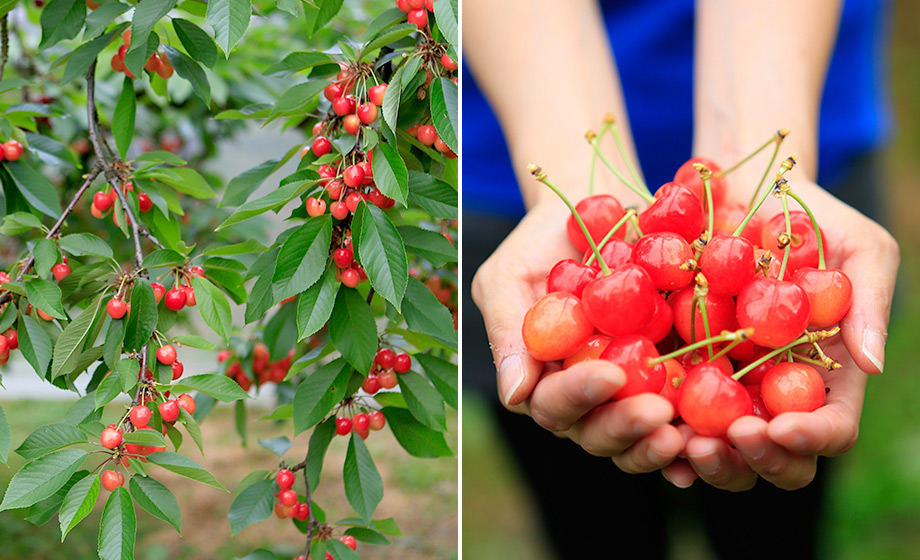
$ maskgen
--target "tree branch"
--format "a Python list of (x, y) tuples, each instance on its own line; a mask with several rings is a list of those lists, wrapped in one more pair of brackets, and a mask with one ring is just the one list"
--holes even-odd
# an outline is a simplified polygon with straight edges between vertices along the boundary
[(8, 60), (9, 42), (8, 14), (0, 18), (0, 80), (4, 79), (3, 78), (6, 64)]

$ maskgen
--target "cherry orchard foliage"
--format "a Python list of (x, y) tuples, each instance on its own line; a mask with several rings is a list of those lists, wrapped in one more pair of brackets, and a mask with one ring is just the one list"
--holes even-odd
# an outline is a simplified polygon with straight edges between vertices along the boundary
[[(292, 450), (304, 459), (250, 474), (239, 487), (228, 517), (233, 534), (272, 515), (291, 519), (305, 535), (304, 552), (312, 558), (355, 558), (358, 541), (379, 546), (400, 533), (395, 519), (374, 519), (384, 486), (363, 439), (387, 427), (410, 456), (447, 456), (445, 405), (457, 408), (456, 330), (457, 136), (457, 4), (449, 0), (401, 2), (368, 15), (363, 2), (263, 3), (236, 0), (199, 3), (156, 0), (134, 3), (53, 0), (19, 9), (43, 31), (34, 44), (13, 32), (17, 54), (0, 81), (2, 233), (23, 241), (0, 275), (0, 366), (17, 350), (41, 379), (82, 396), (56, 423), (36, 429), (15, 451), (27, 462), (7, 487), (0, 510), (29, 508), (29, 520), (42, 524), (57, 515), (63, 539), (107, 492), (99, 533), (99, 556), (104, 559), (133, 557), (137, 505), (180, 531), (181, 510), (170, 489), (153, 478), (161, 468), (223, 490), (215, 475), (180, 453), (185, 438), (204, 449), (199, 425), (217, 401), (236, 403), (236, 429), (246, 441), (246, 400), (268, 382), (277, 386), (278, 408), (264, 419), (279, 421), (284, 433), (260, 444), (282, 456), (293, 447), (288, 437), (311, 431), (308, 449)], [(276, 121), (304, 131), (310, 140), (229, 180), (197, 170), (215, 154), (215, 139), (245, 132), (243, 120)], [(343, 492), (356, 515), (332, 520), (311, 497), (336, 432), (348, 448), (343, 466)], [(217, 351), (212, 372), (187, 371), (182, 358), (186, 347)], [(6, 461), (11, 443), (9, 421), (0, 408), (0, 460)], [(255, 194), (284, 164), (299, 155), (298, 170)], [(117, 417), (107, 418), (104, 407), (124, 392), (132, 401)], [(285, 229), (278, 235), (266, 235), (268, 211), (283, 217)], [(277, 53), (279, 43), (304, 50), (289, 53), (264, 70), (265, 55)], [(200, 318), (210, 330), (186, 335), (191, 317)], [(241, 306), (242, 324), (233, 324), (234, 305)], [(353, 38), (340, 29), (361, 29)]]

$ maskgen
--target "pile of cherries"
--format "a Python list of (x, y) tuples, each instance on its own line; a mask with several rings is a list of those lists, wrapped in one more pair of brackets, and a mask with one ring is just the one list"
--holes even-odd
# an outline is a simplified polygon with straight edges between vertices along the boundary
[[(167, 80), (174, 74), (174, 68), (165, 53), (154, 52), (148, 59), (143, 68), (151, 74), (155, 73), (165, 80)], [(125, 66), (124, 60), (131, 41), (131, 29), (126, 29), (123, 34), (123, 44), (113, 56), (111, 60), (111, 68), (117, 73), (123, 73), (127, 76), (133, 79), (137, 77)]]
[[(606, 359), (619, 365), (626, 372), (626, 383), (612, 398), (617, 400), (641, 393), (660, 393), (675, 405), (675, 414), (702, 436), (721, 437), (738, 417), (755, 414), (767, 419), (787, 411), (812, 411), (824, 405), (826, 391), (823, 378), (813, 364), (836, 370), (840, 365), (825, 355), (818, 342), (840, 331), (836, 327), (826, 332), (846, 315), (852, 302), (852, 283), (842, 271), (825, 267), (826, 238), (783, 176), (795, 163), (794, 157), (785, 160), (773, 184), (751, 208), (725, 200), (726, 184), (719, 165), (707, 158), (693, 158), (678, 169), (673, 182), (662, 185), (643, 212), (623, 208), (613, 195), (593, 195), (578, 203), (567, 223), (567, 235), (573, 246), (585, 254), (583, 260), (566, 259), (557, 263), (547, 275), (546, 294), (531, 307), (523, 322), (523, 338), (530, 355), (539, 361), (563, 361), (566, 368), (588, 359)], [(769, 194), (783, 199), (784, 211), (764, 222), (756, 212)], [(537, 166), (530, 166), (535, 176), (560, 194)], [(788, 211), (787, 197), (799, 203), (805, 211)]]
[(295, 476), (293, 472), (287, 469), (283, 468), (278, 471), (276, 477), (276, 481), (278, 488), (275, 492), (275, 496), (278, 500), (274, 505), (274, 509), (276, 516), (280, 519), (295, 519), (299, 521), (305, 521), (309, 518), (310, 512), (310, 508), (309, 503), (299, 501), (299, 496), (296, 490), (292, 488), (295, 481)]
[(412, 357), (406, 353), (397, 353), (391, 348), (379, 348), (369, 372), (362, 385), (362, 389), (369, 395), (374, 395), (381, 389), (394, 389), (398, 384), (397, 374), (408, 372), (412, 366)]

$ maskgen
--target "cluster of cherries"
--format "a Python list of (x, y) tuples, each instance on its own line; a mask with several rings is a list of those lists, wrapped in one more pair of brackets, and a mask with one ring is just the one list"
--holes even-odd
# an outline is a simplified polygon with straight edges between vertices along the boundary
[(274, 505), (274, 509), (276, 516), (280, 519), (295, 519), (299, 521), (305, 521), (309, 518), (310, 512), (310, 508), (309, 503), (299, 501), (299, 497), (297, 491), (292, 488), (295, 481), (295, 476), (293, 472), (287, 469), (283, 468), (278, 471), (276, 478), (276, 482), (279, 488), (275, 492), (275, 496), (278, 500)]
[[(706, 158), (693, 158), (678, 169), (674, 181), (661, 186), (643, 212), (623, 208), (612, 195), (593, 195), (577, 203), (566, 227), (572, 246), (586, 254), (582, 261), (568, 259), (558, 262), (547, 275), (546, 294), (526, 313), (522, 334), (529, 353), (539, 361), (564, 361), (564, 368), (588, 359), (605, 359), (620, 365), (626, 373), (626, 384), (612, 397), (617, 400), (641, 393), (661, 393), (675, 405), (676, 415), (702, 436), (723, 437), (732, 422), (743, 415), (756, 414), (767, 419), (786, 411), (812, 411), (825, 404), (825, 383), (813, 364), (833, 369), (841, 366), (826, 355), (817, 343), (840, 330), (806, 330), (832, 327), (848, 312), (852, 299), (851, 282), (842, 271), (825, 267), (826, 239), (808, 209), (782, 176), (795, 165), (794, 157), (785, 160), (773, 184), (751, 208), (725, 201), (726, 185), (720, 167)], [(764, 222), (755, 214), (770, 193), (782, 199), (784, 211)], [(535, 176), (562, 196), (537, 166), (530, 166)], [(786, 198), (793, 198), (806, 212), (789, 212)]]
[(22, 144), (15, 140), (12, 139), (0, 144), (0, 161), (5, 160), (12, 162), (20, 159), (24, 150)]
[(11, 350), (15, 350), (19, 348), (18, 339), (18, 334), (16, 330), (8, 329), (0, 335), (0, 366), (5, 365), (9, 359)]
[[(350, 535), (346, 535), (339, 538), (339, 541), (346, 545), (352, 550), (356, 550), (357, 546), (356, 539)], [(326, 555), (325, 560), (335, 560), (331, 553), (327, 551)], [(306, 555), (299, 555), (292, 560), (306, 560)]]
[(416, 25), (421, 31), (428, 26), (429, 12), (434, 13), (433, 0), (396, 0), (396, 5), (399, 10), (407, 14), (408, 22)]
[(381, 388), (392, 389), (398, 385), (397, 374), (409, 372), (412, 365), (412, 357), (406, 353), (396, 354), (392, 348), (379, 348), (369, 372), (362, 385), (362, 389), (369, 395), (376, 394)]
[[(332, 257), (333, 261), (336, 266), (336, 277), (342, 284), (350, 288), (354, 288), (362, 282), (368, 279), (367, 275), (363, 268), (354, 258), (354, 254), (350, 230), (346, 230), (341, 241), (341, 245), (337, 248), (332, 249)], [(334, 239), (333, 245), (334, 247), (336, 242)]]
[[(450, 159), (458, 157), (440, 137), (432, 124), (415, 124), (407, 129), (407, 132), (414, 137), (422, 144), (426, 146), (433, 147)], [(455, 82), (457, 78), (452, 78)], [(448, 57), (445, 53), (444, 57)]]
[[(280, 383), (286, 378), (291, 366), (294, 354), (293, 347), (285, 357), (274, 362), (270, 361), (270, 353), (266, 345), (262, 343), (255, 343), (252, 349), (252, 370), (256, 377), (256, 381), (259, 386), (269, 382)], [(234, 379), (244, 391), (249, 391), (253, 384), (253, 380), (245, 372), (240, 359), (236, 359), (226, 368), (226, 375)], [(219, 364), (227, 361), (234, 355), (230, 349), (223, 349), (218, 353), (217, 358)]]
[[(174, 68), (165, 53), (160, 53), (154, 52), (148, 59), (144, 65), (144, 69), (152, 74), (156, 73), (166, 81), (174, 74)], [(123, 43), (112, 57), (111, 64), (112, 69), (117, 73), (123, 73), (127, 76), (133, 79), (137, 77), (125, 66), (124, 60), (131, 41), (131, 30), (127, 29), (123, 34)]]
[[(118, 196), (114, 188), (107, 187), (95, 193), (91, 202), (90, 210), (93, 217), (99, 219), (103, 218), (110, 209), (112, 209), (112, 219), (115, 224), (119, 225), (114, 210), (114, 206), (118, 200)], [(138, 205), (138, 209), (143, 213), (149, 212), (153, 207), (153, 203), (148, 194), (139, 191), (137, 195)], [(122, 192), (126, 197), (128, 193), (134, 191), (133, 183), (127, 181), (122, 188)], [(127, 222), (129, 226), (131, 222)]]

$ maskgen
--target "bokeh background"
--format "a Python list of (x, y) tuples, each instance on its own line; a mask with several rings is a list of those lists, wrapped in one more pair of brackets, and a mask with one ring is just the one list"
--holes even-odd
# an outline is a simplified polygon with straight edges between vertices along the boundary
[[(824, 558), (843, 560), (870, 559), (920, 559), (920, 406), (916, 403), (920, 388), (916, 354), (920, 340), (920, 252), (920, 70), (920, 37), (915, 30), (920, 18), (920, 3), (910, 0), (894, 1), (889, 58), (895, 133), (884, 154), (887, 183), (882, 187), (886, 192), (891, 229), (901, 246), (902, 264), (888, 338), (885, 373), (869, 379), (858, 444), (837, 460), (828, 489), (826, 514), (821, 521), (821, 551)], [(533, 514), (531, 498), (520, 484), (521, 474), (498, 439), (491, 407), (473, 391), (463, 392), (463, 548), (465, 556), (479, 560), (540, 560), (554, 557)], [(689, 516), (667, 529), (673, 536), (670, 555), (674, 559), (705, 560), (713, 557), (698, 522)], [(761, 535), (752, 527), (752, 547), (758, 538), (782, 538), (778, 535)], [(573, 534), (573, 538), (606, 538), (602, 535)], [(473, 372), (464, 372), (466, 387)], [(572, 512), (573, 527), (577, 527), (577, 512)], [(474, 373), (490, 376), (491, 372)]]

